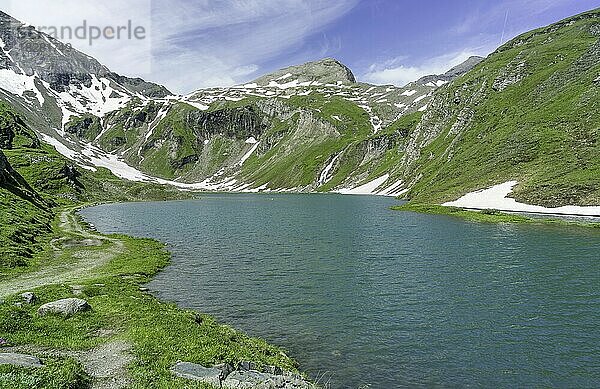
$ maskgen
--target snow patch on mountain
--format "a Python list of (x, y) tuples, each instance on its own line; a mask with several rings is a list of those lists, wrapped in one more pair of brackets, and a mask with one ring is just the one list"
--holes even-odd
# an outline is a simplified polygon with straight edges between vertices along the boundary
[(362, 195), (366, 195), (379, 194), (378, 189), (390, 178), (389, 174), (386, 174), (369, 182), (360, 186), (353, 188), (345, 188), (338, 191), (338, 193), (345, 194)]
[(240, 166), (241, 166), (245, 163), (247, 159), (251, 157), (252, 155), (256, 150), (260, 144), (260, 142), (256, 142), (252, 147), (241, 159), (238, 164)]
[(329, 163), (323, 170), (320, 175), (319, 181), (319, 185), (322, 185), (326, 183), (332, 178), (330, 174), (335, 164), (339, 158), (341, 154), (337, 154)]
[(0, 87), (10, 93), (23, 97), (26, 92), (32, 92), (35, 96), (40, 106), (43, 106), (45, 100), (42, 94), (36, 86), (36, 76), (28, 76), (24, 74), (18, 74), (11, 70), (7, 69), (0, 69)]
[(578, 206), (566, 206), (554, 208), (550, 208), (522, 203), (518, 202), (514, 199), (508, 197), (518, 183), (517, 181), (509, 181), (484, 190), (469, 193), (455, 201), (445, 203), (442, 205), (478, 210), (493, 209), (501, 211), (559, 215), (600, 216), (600, 206), (590, 206), (586, 207)]

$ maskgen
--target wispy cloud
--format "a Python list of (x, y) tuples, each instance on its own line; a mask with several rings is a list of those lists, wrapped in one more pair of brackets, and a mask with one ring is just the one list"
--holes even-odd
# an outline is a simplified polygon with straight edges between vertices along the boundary
[[(470, 45), (475, 38), (482, 45), (488, 45), (492, 44), (496, 46), (505, 42), (515, 36), (538, 26), (540, 15), (551, 14), (555, 10), (572, 6), (576, 3), (580, 5), (586, 1), (579, 2), (572, 0), (503, 0), (492, 4), (482, 3), (473, 5), (471, 12), (465, 14), (463, 20), (450, 28), (449, 33), (467, 40)], [(490, 26), (486, 28), (481, 26)]]
[(576, 2), (575, 0), (503, 0), (492, 4), (487, 2), (475, 3), (458, 19), (443, 32), (450, 37), (452, 42), (460, 42), (449, 53), (438, 55), (434, 54), (429, 58), (418, 58), (400, 57), (389, 59), (383, 59), (371, 65), (363, 74), (361, 78), (365, 81), (378, 84), (385, 84), (404, 85), (426, 75), (443, 73), (466, 60), (469, 56), (476, 55), (485, 56), (493, 51), (500, 45), (519, 34), (539, 26), (541, 15), (554, 14), (557, 10), (564, 9), (570, 10)]
[[(290, 51), (301, 46), (307, 37), (317, 33), (328, 24), (341, 17), (356, 4), (357, 0), (334, 0), (325, 2), (318, 0), (287, 0), (284, 5), (280, 1), (266, 0), (229, 0), (216, 3), (212, 1), (197, 1), (191, 6), (189, 1), (173, 0), (166, 6), (157, 6), (154, 11), (154, 31), (161, 39), (154, 44), (155, 63), (154, 74), (157, 80), (167, 83), (180, 90), (201, 87), (229, 85), (246, 81), (248, 76), (260, 69), (260, 64), (268, 61), (286, 51)], [(173, 77), (173, 70), (187, 73), (186, 77)]]
[(390, 84), (399, 86), (403, 86), (426, 75), (441, 74), (465, 61), (470, 57), (479, 54), (474, 50), (466, 50), (456, 53), (447, 54), (425, 60), (419, 66), (411, 66), (403, 64), (408, 61), (408, 57), (399, 57), (372, 64), (367, 71), (362, 77), (364, 81), (376, 84)]
[(318, 33), (330, 23), (343, 16), (357, 4), (358, 0), (286, 0), (284, 4), (278, 0), (173, 0), (167, 1), (133, 0), (125, 2), (121, 0), (55, 0), (51, 2), (39, 0), (8, 0), (6, 11), (34, 26), (47, 25), (79, 25), (83, 19), (93, 20), (97, 24), (110, 25), (138, 19), (147, 11), (151, 13), (145, 24), (151, 25), (150, 46), (134, 45), (130, 42), (120, 42), (120, 46), (110, 42), (99, 42), (92, 46), (79, 42), (72, 42), (75, 47), (95, 57), (115, 71), (128, 75), (141, 76), (153, 81), (163, 83), (176, 92), (188, 92), (202, 87), (231, 85), (245, 81), (260, 70), (260, 65), (281, 54), (301, 47), (308, 37)]
[[(378, 83), (403, 84), (427, 74), (443, 72), (471, 54), (487, 55), (501, 43), (520, 33), (552, 21), (547, 15), (569, 15), (572, 10), (588, 8), (600, 0), (503, 0), (495, 2), (471, 2), (460, 15), (448, 19), (443, 26), (422, 31), (418, 28), (402, 29), (403, 8), (422, 11), (423, 20), (440, 7), (439, 1), (429, 0), (410, 6), (408, 1), (374, 0), (198, 0), (3, 0), (1, 8), (14, 16), (35, 26), (60, 25), (79, 25), (85, 19), (97, 25), (121, 25), (130, 19), (149, 28), (149, 39), (142, 41), (97, 41), (92, 46), (82, 41), (70, 42), (77, 48), (96, 58), (113, 70), (125, 75), (141, 77), (164, 84), (175, 92), (185, 93), (203, 87), (232, 85), (245, 82), (278, 65), (297, 63), (325, 56), (339, 56), (364, 75), (363, 80)], [(350, 14), (347, 23), (365, 36), (375, 32), (372, 21), (392, 8), (398, 18), (398, 28), (393, 27), (377, 36), (377, 51), (371, 51), (370, 57), (364, 54), (368, 40), (353, 39), (347, 27), (329, 29), (358, 5), (363, 15)], [(392, 58), (402, 52), (402, 46), (394, 45), (398, 36), (405, 36), (412, 42), (423, 42), (423, 47), (407, 47), (410, 58)]]

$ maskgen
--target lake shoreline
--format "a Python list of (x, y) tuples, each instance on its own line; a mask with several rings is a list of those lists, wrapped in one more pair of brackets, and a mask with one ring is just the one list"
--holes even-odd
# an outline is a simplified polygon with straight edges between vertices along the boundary
[[(0, 319), (0, 336), (12, 350), (28, 352), (41, 360), (44, 366), (57, 366), (49, 370), (45, 368), (25, 373), (43, 382), (49, 380), (77, 387), (97, 379), (83, 370), (87, 353), (119, 341), (124, 344), (123, 353), (131, 356), (131, 362), (128, 366), (129, 383), (143, 386), (180, 387), (194, 382), (174, 376), (171, 370), (179, 360), (210, 367), (223, 362), (234, 369), (240, 366), (251, 366), (253, 370), (286, 372), (287, 377), (300, 377), (297, 362), (288, 357), (284, 350), (220, 323), (211, 316), (179, 307), (175, 304), (163, 301), (150, 294), (146, 285), (171, 263), (172, 254), (166, 249), (166, 245), (154, 239), (140, 238), (124, 235), (99, 233), (79, 212), (84, 209), (100, 205), (95, 203), (58, 211), (54, 227), (55, 239), (52, 244), (61, 250), (56, 273), (50, 268), (42, 268), (46, 278), (35, 277), (36, 283), (19, 283), (20, 278), (29, 279), (39, 270), (17, 274), (15, 280), (0, 282), (3, 289), (12, 290), (0, 304), (0, 316), (14, 315), (15, 310), (19, 312), (18, 322), (8, 327)], [(84, 298), (92, 308), (88, 311), (66, 320), (51, 317), (39, 317), (36, 312), (42, 304), (66, 298)], [(58, 272), (62, 259), (86, 257), (91, 253), (104, 260), (84, 269), (76, 262)], [(30, 304), (21, 304), (18, 292), (32, 292), (36, 299)], [(0, 370), (0, 378), (5, 370), (17, 375), (27, 372), (25, 368), (9, 367)], [(151, 363), (143, 362), (153, 360), (152, 355), (161, 355), (160, 359)], [(46, 335), (49, 328), (53, 328), (51, 336)], [(61, 241), (68, 242), (69, 246), (61, 246)], [(95, 241), (94, 246), (87, 245), (90, 240)], [(26, 330), (34, 326), (37, 330)], [(79, 350), (84, 354), (72, 353)], [(14, 387), (20, 387), (17, 380)]]
[[(207, 314), (275, 344), (285, 345), (313, 378), (331, 374), (331, 387), (397, 387), (429, 383), (442, 386), (459, 382), (467, 386), (494, 382), (500, 386), (537, 381), (549, 382), (537, 367), (558, 358), (553, 348), (535, 343), (554, 311), (540, 308), (538, 300), (527, 296), (546, 296), (545, 304), (563, 304), (556, 309), (567, 318), (584, 310), (579, 293), (564, 295), (564, 280), (580, 279), (583, 288), (593, 285), (589, 277), (598, 237), (594, 230), (535, 221), (507, 224), (521, 216), (469, 213), (492, 218), (497, 223), (470, 223), (458, 218), (391, 211), (396, 200), (374, 196), (217, 194), (204, 195), (201, 200), (148, 204), (113, 204), (81, 213), (102, 231), (152, 238), (168, 243), (174, 261), (147, 286), (159, 299)], [(570, 328), (568, 339), (587, 340), (586, 321)], [(524, 363), (529, 346), (543, 349), (533, 364)], [(478, 367), (483, 373), (476, 375), (465, 374), (453, 361)], [(559, 368), (566, 384), (579, 378), (560, 363)], [(483, 344), (470, 344), (473, 325), (481, 329)], [(511, 348), (513, 337), (524, 337), (523, 348)], [(507, 367), (520, 373), (509, 377), (499, 373)], [(440, 349), (446, 357), (438, 362), (430, 358)], [(495, 350), (484, 363), (476, 355)], [(553, 343), (565, 344), (564, 338), (552, 335)], [(485, 334), (502, 334), (501, 340)], [(505, 363), (494, 363), (500, 357)]]
[(595, 229), (600, 229), (600, 220), (596, 217), (581, 215), (530, 214), (522, 212), (516, 212), (500, 211), (492, 209), (486, 210), (469, 209), (461, 207), (429, 204), (413, 204), (409, 202), (391, 208), (394, 210), (404, 212), (412, 212), (435, 215), (440, 215), (456, 217), (468, 221), (476, 222), (495, 223), (529, 224), (534, 225), (555, 225), (569, 227), (579, 227)]

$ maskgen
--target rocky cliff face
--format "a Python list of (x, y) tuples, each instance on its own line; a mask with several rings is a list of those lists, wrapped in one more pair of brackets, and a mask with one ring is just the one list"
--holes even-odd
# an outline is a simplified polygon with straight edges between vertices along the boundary
[[(2, 50), (0, 50), (0, 68), (10, 70), (16, 74), (25, 77), (38, 76), (37, 81), (42, 81), (48, 84), (51, 89), (57, 92), (68, 92), (72, 86), (77, 86), (91, 87), (95, 79), (105, 78), (123, 87), (123, 92), (134, 92), (153, 97), (163, 97), (171, 94), (164, 87), (137, 79), (132, 79), (115, 74), (96, 60), (49, 36), (37, 31), (31, 26), (25, 25), (0, 10), (0, 37), (2, 44)], [(37, 87), (42, 88), (38, 83)]]

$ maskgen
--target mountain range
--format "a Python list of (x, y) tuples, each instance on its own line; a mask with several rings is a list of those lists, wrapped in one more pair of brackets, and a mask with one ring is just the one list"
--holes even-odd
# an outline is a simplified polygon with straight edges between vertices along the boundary
[(519, 201), (546, 206), (600, 204), (600, 113), (598, 96), (600, 89), (600, 10), (594, 10), (522, 35), (505, 44), (486, 58), (473, 57), (444, 74), (424, 77), (403, 87), (371, 85), (357, 81), (350, 68), (331, 58), (283, 69), (243, 85), (198, 90), (186, 96), (175, 95), (161, 85), (118, 75), (90, 57), (0, 12), (0, 96), (15, 118), (34, 131), (36, 136), (78, 165), (77, 169), (92, 172), (106, 168), (120, 178), (196, 190), (264, 192), (268, 191), (365, 193), (402, 196), (415, 202), (438, 203), (457, 199), (464, 194), (508, 181), (518, 181), (512, 195)]

